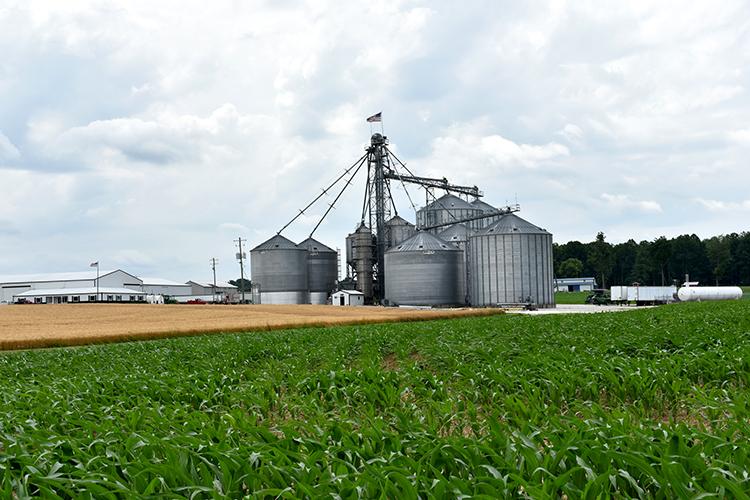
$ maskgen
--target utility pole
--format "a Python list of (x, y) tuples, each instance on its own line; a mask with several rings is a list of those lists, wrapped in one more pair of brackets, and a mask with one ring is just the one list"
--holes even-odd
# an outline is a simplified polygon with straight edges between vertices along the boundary
[(211, 260), (210, 260), (213, 273), (213, 285), (212, 290), (213, 294), (212, 299), (213, 302), (216, 302), (216, 265), (218, 261), (216, 258), (211, 258)]
[(242, 249), (243, 242), (247, 242), (245, 238), (244, 240), (240, 237), (233, 242), (238, 243), (239, 251), (236, 255), (236, 257), (239, 261), (241, 273), (240, 289), (241, 297), (241, 303), (243, 304), (245, 303), (244, 278), (244, 260), (246, 256)]

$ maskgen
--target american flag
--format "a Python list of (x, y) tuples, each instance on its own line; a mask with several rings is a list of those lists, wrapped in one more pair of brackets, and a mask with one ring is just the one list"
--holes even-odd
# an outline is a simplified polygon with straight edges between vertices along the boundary
[(367, 118), (366, 121), (371, 123), (374, 122), (382, 122), (382, 112), (377, 113)]

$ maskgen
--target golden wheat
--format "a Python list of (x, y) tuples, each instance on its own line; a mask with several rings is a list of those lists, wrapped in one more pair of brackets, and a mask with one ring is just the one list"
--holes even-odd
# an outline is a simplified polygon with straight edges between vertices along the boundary
[(503, 311), (496, 309), (455, 309), (421, 310), (377, 307), (336, 307), (321, 305), (258, 305), (236, 306), (205, 305), (199, 306), (175, 305), (170, 306), (131, 304), (69, 304), (65, 305), (20, 305), (0, 307), (0, 350), (79, 345), (94, 343), (152, 339), (168, 337), (209, 333), (254, 331), (309, 326), (324, 326), (386, 322), (414, 321), (497, 314)]

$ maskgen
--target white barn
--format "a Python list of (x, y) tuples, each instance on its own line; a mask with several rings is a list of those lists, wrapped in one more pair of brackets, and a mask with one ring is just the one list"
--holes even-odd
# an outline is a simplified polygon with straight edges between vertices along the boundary
[[(19, 300), (40, 303), (84, 302), (96, 300), (97, 288), (97, 271), (92, 269), (88, 271), (63, 273), (12, 275), (0, 276), (0, 303), (8, 304)], [(98, 286), (101, 300), (108, 301), (138, 301), (143, 294), (143, 283), (141, 279), (121, 269), (99, 272)]]

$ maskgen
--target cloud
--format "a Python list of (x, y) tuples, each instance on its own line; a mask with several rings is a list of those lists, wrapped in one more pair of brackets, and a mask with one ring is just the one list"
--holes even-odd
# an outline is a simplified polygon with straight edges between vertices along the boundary
[[(458, 4), (446, 1), (347, 3), (303, 2), (215, 2), (208, 11), (196, 2), (134, 0), (114, 6), (95, 1), (65, 2), (35, 0), (0, 9), (0, 93), (0, 218), (12, 222), (13, 236), (0, 232), (4, 266), (27, 271), (66, 270), (79, 265), (81, 252), (130, 260), (128, 266), (183, 280), (208, 277), (207, 258), (220, 258), (220, 279), (236, 278), (233, 239), (247, 236), (249, 248), (270, 237), (361, 154), (371, 132), (363, 118), (381, 110), (392, 148), (416, 174), (449, 178), (451, 182), (480, 186), (490, 203), (519, 200), (523, 217), (554, 232), (556, 241), (592, 237), (600, 230), (625, 238), (685, 232), (706, 235), (747, 229), (745, 202), (746, 194), (750, 173), (746, 167), (750, 105), (746, 19), (750, 18), (750, 6), (744, 0), (645, 3), (560, 2)], [(362, 172), (315, 235), (334, 249), (360, 220), (365, 185)], [(337, 193), (333, 190), (284, 233), (296, 241), (304, 238)], [(394, 184), (400, 213), (413, 217), (403, 190)], [(409, 186), (414, 202), (422, 205), (426, 196)], [(689, 214), (679, 207), (692, 205), (701, 209)], [(119, 254), (124, 248), (144, 254)]]
[(662, 213), (662, 206), (656, 201), (644, 200), (632, 200), (629, 195), (622, 195), (624, 194), (615, 195), (604, 193), (600, 196), (606, 205), (617, 210), (624, 211), (634, 209), (641, 212), (650, 213)]
[(16, 146), (11, 142), (9, 138), (0, 131), (0, 161), (4, 161), (15, 160), (20, 158), (20, 152)]
[(694, 201), (706, 209), (712, 212), (722, 213), (733, 212), (739, 212), (750, 211), (750, 199), (735, 202), (696, 198)]
[(456, 123), (443, 130), (441, 134), (432, 141), (432, 151), (423, 161), (432, 175), (438, 175), (440, 171), (447, 175), (446, 169), (451, 170), (450, 165), (470, 165), (470, 169), (461, 173), (472, 175), (486, 175), (496, 172), (509, 171), (514, 168), (535, 169), (549, 162), (569, 156), (570, 152), (566, 146), (553, 142), (542, 144), (531, 144), (514, 142), (498, 133), (493, 133), (485, 118), (469, 123)]

